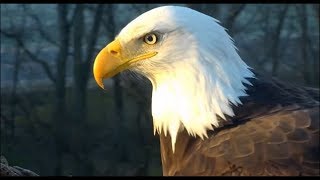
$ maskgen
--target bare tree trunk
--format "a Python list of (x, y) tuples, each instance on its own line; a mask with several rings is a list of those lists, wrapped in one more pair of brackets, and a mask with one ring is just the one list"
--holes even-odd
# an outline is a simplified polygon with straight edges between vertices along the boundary
[(59, 30), (58, 28), (60, 46), (59, 47), (59, 52), (56, 63), (57, 71), (56, 75), (55, 92), (55, 96), (53, 116), (54, 127), (55, 131), (56, 153), (57, 161), (55, 171), (55, 175), (62, 175), (62, 158), (64, 149), (65, 139), (67, 136), (66, 128), (61, 128), (61, 124), (70, 123), (65, 121), (67, 120), (66, 113), (66, 106), (65, 102), (66, 92), (66, 63), (68, 55), (69, 37), (69, 26), (67, 20), (68, 7), (64, 4), (57, 4), (58, 20), (58, 24)]
[[(121, 82), (120, 75), (117, 75), (111, 79), (113, 79), (113, 87), (115, 107), (116, 117), (117, 117), (114, 121), (113, 143), (115, 146), (115, 150), (117, 153), (117, 157), (115, 157), (114, 161), (116, 162), (120, 162), (127, 161), (128, 157), (126, 152), (125, 141), (125, 133), (126, 129), (124, 125), (125, 123), (123, 107), (123, 97), (122, 88), (120, 84)], [(115, 31), (116, 25), (114, 18), (115, 11), (114, 13), (114, 11), (115, 5), (111, 4), (108, 4), (106, 12), (108, 12), (106, 21), (109, 23), (105, 24), (105, 26), (107, 30), (109, 35), (109, 39), (111, 40), (115, 37), (116, 33)]]
[(16, 48), (16, 52), (15, 55), (16, 55), (14, 64), (13, 75), (13, 83), (11, 93), (11, 114), (10, 118), (12, 122), (11, 123), (11, 137), (9, 137), (13, 140), (15, 136), (15, 113), (16, 103), (18, 99), (17, 98), (17, 90), (18, 78), (21, 62), (21, 57), (19, 48)]
[(286, 13), (288, 9), (289, 5), (283, 5), (285, 6), (280, 8), (283, 8), (277, 13), (279, 13), (278, 20), (279, 18), (276, 28), (271, 37), (273, 40), (272, 45), (270, 49), (269, 55), (272, 57), (272, 74), (274, 77), (277, 73), (279, 65), (279, 55), (280, 57), (279, 47), (281, 39), (281, 33), (283, 29), (284, 23), (284, 21), (286, 17)]
[(301, 52), (302, 64), (303, 69), (302, 70), (304, 79), (306, 84), (310, 85), (312, 84), (311, 73), (312, 69), (310, 65), (308, 53), (308, 49), (312, 50), (311, 49), (308, 42), (308, 31), (307, 33), (308, 27), (308, 18), (306, 10), (306, 5), (300, 5), (295, 8), (297, 8), (300, 26), (302, 31), (301, 32), (300, 44), (301, 46)]
[(308, 50), (308, 45), (307, 41), (308, 37), (307, 33), (308, 25), (308, 18), (306, 12), (306, 7), (305, 5), (301, 5), (300, 10), (301, 8), (300, 23), (302, 31), (301, 42), (301, 49), (302, 53), (301, 53), (303, 61), (303, 71), (304, 79), (307, 84), (311, 84), (310, 72), (311, 68), (309, 68), (310, 65), (308, 55), (307, 48)]
[[(94, 48), (96, 44), (98, 36), (97, 34), (99, 31), (102, 19), (102, 15), (103, 11), (105, 5), (97, 5), (95, 11), (94, 21), (91, 29), (90, 30), (89, 37), (86, 37), (84, 19), (84, 14), (85, 5), (81, 4), (77, 4), (75, 11), (75, 15), (73, 31), (74, 37), (74, 65), (73, 69), (74, 75), (74, 86), (73, 90), (74, 94), (73, 103), (74, 108), (73, 113), (73, 117), (74, 121), (85, 121), (87, 117), (87, 85), (91, 70), (91, 64), (94, 53)], [(86, 53), (83, 53), (83, 46), (85, 42), (87, 45)], [(88, 41), (83, 42), (84, 38), (88, 38)]]
[(318, 22), (319, 25), (320, 17), (320, 5), (318, 4), (312, 4), (313, 8), (313, 9), (315, 12), (317, 16)]
[[(74, 43), (73, 44), (74, 48), (73, 67), (74, 88), (73, 89), (73, 112), (72, 110), (73, 116), (73, 122), (77, 122), (78, 121), (83, 123), (86, 119), (86, 111), (85, 107), (86, 101), (86, 85), (84, 88), (85, 82), (83, 69), (83, 54), (82, 49), (83, 45), (82, 41), (85, 34), (84, 17), (83, 13), (84, 9), (84, 4), (77, 4), (75, 9), (74, 16), (75, 18), (73, 24), (73, 39)], [(76, 123), (79, 124), (81, 123)]]
[[(315, 46), (315, 43), (319, 43), (317, 41), (313, 41), (312, 33), (309, 33), (310, 26), (309, 26), (308, 22), (312, 21), (315, 20), (318, 26), (316, 30), (320, 31), (319, 30), (319, 4), (308, 4), (310, 5), (305, 5), (305, 20), (306, 26), (304, 32), (306, 37), (305, 38), (307, 47), (306, 48), (307, 51), (306, 54), (310, 53), (309, 54), (309, 67), (310, 71), (309, 72), (310, 84), (307, 84), (315, 87), (319, 87), (319, 49), (318, 51), (319, 46)], [(313, 14), (317, 17), (312, 16), (308, 16), (308, 8), (312, 9), (314, 10)], [(302, 24), (302, 20), (301, 18), (301, 22)], [(310, 21), (309, 20), (310, 17)]]
[(116, 122), (117, 121), (115, 128), (114, 127), (115, 133), (115, 137), (114, 141), (116, 144), (116, 148), (119, 155), (119, 161), (127, 161), (128, 158), (125, 149), (126, 149), (125, 142), (125, 133), (122, 132), (125, 130), (125, 123), (123, 105), (123, 97), (122, 88), (120, 84), (120, 79), (119, 75), (117, 75), (113, 78), (114, 82), (114, 97), (116, 112), (117, 118)]
[[(84, 128), (86, 121), (86, 96), (87, 98), (86, 89), (85, 83), (83, 68), (83, 54), (82, 49), (83, 43), (83, 37), (85, 36), (84, 15), (84, 4), (77, 4), (75, 8), (73, 24), (73, 42), (74, 49), (73, 66), (73, 77), (74, 81), (73, 86), (73, 93), (72, 122), (72, 126), (77, 127), (72, 130), (72, 139), (77, 137), (76, 133), (78, 129), (86, 129)], [(83, 167), (84, 161), (82, 157), (83, 147), (86, 142), (85, 141), (82, 143), (77, 145), (72, 149), (72, 153), (76, 156), (77, 163), (74, 164), (73, 172), (77, 175), (83, 175), (84, 169)]]
[(15, 141), (15, 123), (16, 111), (16, 107), (18, 99), (17, 94), (17, 90), (18, 78), (21, 62), (21, 54), (20, 50), (17, 44), (17, 48), (15, 48), (16, 52), (15, 53), (15, 58), (13, 72), (13, 81), (10, 98), (11, 102), (10, 103), (11, 108), (10, 106), (11, 111), (9, 120), (10, 124), (9, 128), (8, 129), (10, 133), (6, 134), (6, 140), (5, 140), (8, 144), (8, 150), (9, 152), (12, 151), (12, 147)]
[[(93, 23), (90, 29), (88, 27), (89, 33), (85, 33), (87, 32), (85, 21), (84, 12), (86, 9), (86, 5), (78, 4), (75, 9), (73, 25), (74, 54), (73, 65), (73, 77), (74, 81), (73, 86), (73, 110), (72, 112), (73, 126), (79, 126), (79, 128), (83, 130), (87, 129), (87, 125), (86, 121), (87, 117), (87, 86), (90, 74), (92, 68), (91, 63), (93, 58), (94, 52), (94, 48), (96, 44), (98, 38), (98, 34), (102, 20), (103, 9), (105, 5), (96, 5), (93, 9), (94, 16), (93, 17)], [(87, 175), (92, 175), (94, 170), (92, 164), (90, 160), (82, 158), (83, 151), (84, 150), (90, 149), (85, 140), (80, 146), (82, 148), (77, 148), (73, 150), (76, 155), (78, 160), (80, 161), (76, 168), (78, 169), (75, 171), (81, 174), (85, 168)], [(84, 50), (85, 45), (86, 43), (86, 50)]]
[[(319, 45), (318, 47), (318, 51), (316, 47), (315, 49), (312, 43), (314, 41), (310, 40), (313, 38), (309, 36), (308, 39), (308, 40), (313, 57), (313, 77), (314, 81), (313, 84), (315, 87), (319, 87), (319, 54)], [(320, 5), (318, 4), (312, 4), (309, 6), (312, 6), (314, 10), (317, 17), (316, 16), (316, 20), (318, 27), (318, 29), (317, 29), (319, 32), (320, 16)]]
[(260, 11), (263, 15), (262, 21), (263, 37), (263, 41), (265, 45), (261, 46), (263, 47), (263, 54), (259, 57), (258, 55), (258, 58), (260, 58), (258, 63), (257, 64), (258, 69), (264, 69), (264, 67), (265, 63), (269, 61), (269, 52), (271, 48), (269, 44), (272, 44), (269, 42), (273, 39), (270, 39), (270, 26), (270, 10), (271, 8), (267, 6), (265, 6), (261, 8)]

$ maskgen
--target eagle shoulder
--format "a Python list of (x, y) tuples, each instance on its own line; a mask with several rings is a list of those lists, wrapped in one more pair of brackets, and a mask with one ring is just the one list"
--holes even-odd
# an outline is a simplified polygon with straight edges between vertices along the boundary
[(170, 136), (160, 135), (161, 155), (164, 175), (319, 175), (319, 91), (314, 89), (300, 88), (284, 84), (278, 80), (263, 81), (259, 78), (251, 81), (253, 86), (247, 88), (248, 96), (242, 98), (243, 104), (238, 107), (234, 107), (235, 117), (228, 117), (227, 123), (222, 124), (220, 128), (214, 130), (208, 133), (209, 137), (204, 140), (189, 135), (185, 130), (178, 134), (176, 145), (176, 149), (173, 155), (170, 143)]

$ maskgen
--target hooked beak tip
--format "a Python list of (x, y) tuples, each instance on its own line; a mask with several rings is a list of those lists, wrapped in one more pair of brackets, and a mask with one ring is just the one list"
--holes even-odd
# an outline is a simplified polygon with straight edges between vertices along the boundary
[(105, 89), (103, 81), (103, 78), (97, 78), (96, 81), (99, 87), (101, 87), (104, 91)]

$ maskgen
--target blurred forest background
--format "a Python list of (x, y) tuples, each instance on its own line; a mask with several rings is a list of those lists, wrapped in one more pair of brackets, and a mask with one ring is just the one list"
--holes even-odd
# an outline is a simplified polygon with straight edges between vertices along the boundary
[[(123, 73), (106, 82), (106, 92), (98, 88), (93, 79), (92, 70), (92, 63), (99, 50), (103, 48), (126, 24), (143, 12), (165, 4), (1, 4), (1, 155), (5, 156), (11, 165), (16, 165), (31, 170), (40, 175), (74, 175), (162, 175), (158, 137), (153, 135), (152, 119), (150, 111), (151, 86), (137, 81)], [(306, 86), (319, 87), (319, 4), (178, 4), (182, 6), (188, 6), (218, 19), (234, 39), (240, 54), (244, 61), (261, 73), (276, 76), (285, 81)]]

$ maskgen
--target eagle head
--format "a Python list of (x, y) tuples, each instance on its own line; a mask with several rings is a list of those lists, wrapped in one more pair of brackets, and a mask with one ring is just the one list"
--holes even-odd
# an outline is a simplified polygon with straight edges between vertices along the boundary
[(254, 76), (249, 67), (239, 56), (231, 38), (217, 20), (211, 17), (186, 7), (172, 6), (162, 6), (143, 13), (123, 28), (115, 39), (100, 51), (95, 60), (93, 70), (95, 79), (98, 85), (103, 88), (103, 78), (109, 78), (122, 71), (128, 69), (134, 72), (142, 74), (150, 80), (153, 86), (152, 99), (152, 112), (154, 128), (154, 132), (169, 134), (172, 140), (173, 152), (178, 132), (185, 128), (190, 135), (202, 137), (207, 137), (207, 130), (212, 130), (220, 126), (219, 120), (226, 120), (225, 115), (233, 116), (232, 104), (236, 105), (241, 104), (239, 97), (246, 95), (244, 83), (251, 84), (245, 79)]

